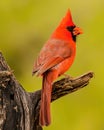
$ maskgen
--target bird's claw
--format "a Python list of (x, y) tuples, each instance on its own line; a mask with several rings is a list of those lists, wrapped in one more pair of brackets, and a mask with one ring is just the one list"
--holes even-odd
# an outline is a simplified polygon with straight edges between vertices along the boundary
[(68, 79), (72, 80), (74, 78), (72, 77), (71, 76), (67, 74), (62, 74), (64, 75), (66, 79)]

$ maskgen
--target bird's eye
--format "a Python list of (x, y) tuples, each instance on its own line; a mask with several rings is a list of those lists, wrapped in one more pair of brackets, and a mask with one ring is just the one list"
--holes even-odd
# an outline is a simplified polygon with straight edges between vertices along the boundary
[(66, 29), (71, 32), (73, 31), (73, 29), (77, 26), (67, 26)]

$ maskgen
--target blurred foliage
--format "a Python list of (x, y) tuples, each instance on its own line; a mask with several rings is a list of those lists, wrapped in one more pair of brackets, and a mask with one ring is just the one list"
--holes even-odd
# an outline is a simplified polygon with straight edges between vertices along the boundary
[(76, 0), (53, 0), (51, 1), (47, 0), (43, 1), (37, 0), (1, 0), (0, 3), (0, 49), (3, 53), (9, 64), (14, 71), (17, 78), (27, 91), (34, 91), (37, 89), (41, 88), (41, 78), (33, 77), (31, 75), (34, 60), (36, 57), (39, 51), (52, 32), (57, 26), (60, 21), (65, 14), (68, 8), (70, 8), (72, 12), (73, 18), (75, 23), (83, 29), (84, 34), (79, 36), (77, 42), (77, 55), (74, 63), (70, 70), (66, 72), (72, 76), (77, 76), (91, 70), (95, 73), (95, 76), (87, 87), (79, 91), (62, 98), (52, 104), (52, 124), (48, 127), (43, 128), (46, 130), (54, 130), (58, 129), (63, 130), (104, 130), (104, 117), (103, 119), (104, 111), (104, 83), (102, 82), (103, 78), (104, 68), (104, 40), (103, 35), (104, 35), (103, 31), (104, 25), (104, 0), (88, 0), (84, 1), (80, 0), (74, 1)]

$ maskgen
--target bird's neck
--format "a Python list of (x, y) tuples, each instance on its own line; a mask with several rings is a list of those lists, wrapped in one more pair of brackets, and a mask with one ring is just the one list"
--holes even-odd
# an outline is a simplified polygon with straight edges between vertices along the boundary
[(68, 41), (73, 40), (72, 34), (68, 31), (66, 30), (68, 29), (58, 28), (53, 32), (53, 35), (52, 33), (51, 38), (59, 39), (66, 40)]

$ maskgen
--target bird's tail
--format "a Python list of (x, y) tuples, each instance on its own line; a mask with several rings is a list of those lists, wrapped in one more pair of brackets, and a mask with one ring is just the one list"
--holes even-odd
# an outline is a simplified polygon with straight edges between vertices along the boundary
[(52, 85), (52, 81), (51, 81), (49, 76), (47, 75), (49, 74), (44, 73), (43, 78), (42, 87), (41, 98), (40, 113), (40, 118), (39, 119), (40, 125), (44, 126), (48, 126), (51, 122), (50, 108), (51, 96)]
[(51, 98), (52, 84), (53, 80), (57, 77), (52, 73), (48, 72), (45, 72), (43, 75), (42, 90), (41, 94), (41, 98), (40, 113), (39, 122), (41, 126), (48, 126), (51, 122), (50, 106)]

